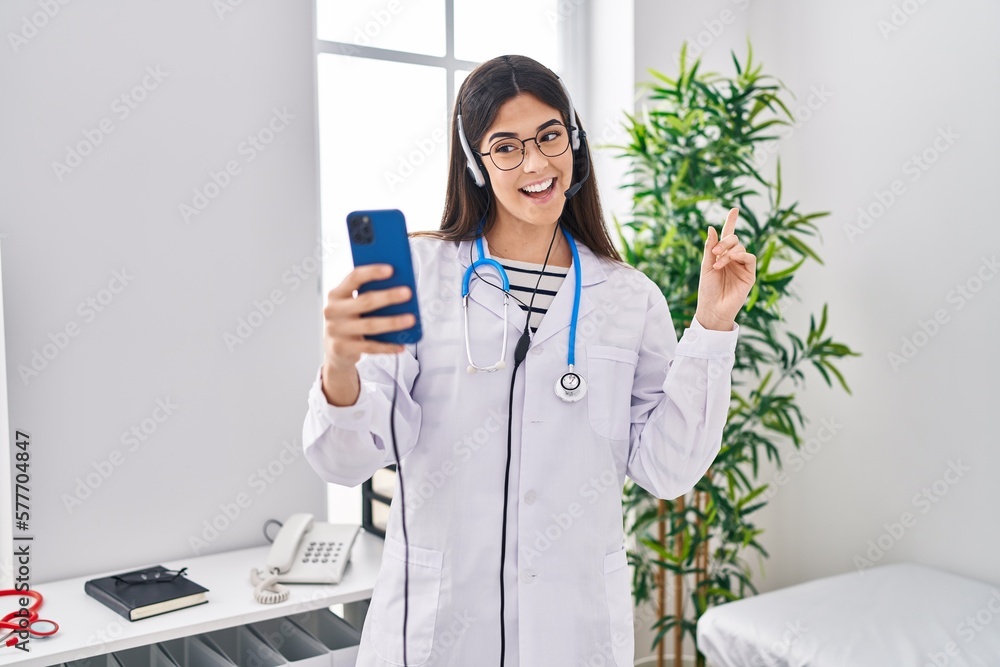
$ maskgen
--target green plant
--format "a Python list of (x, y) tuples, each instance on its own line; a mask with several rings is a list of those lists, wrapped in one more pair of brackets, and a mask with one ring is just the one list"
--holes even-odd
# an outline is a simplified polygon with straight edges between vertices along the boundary
[[(756, 551), (760, 559), (769, 555), (757, 539), (763, 531), (754, 524), (752, 514), (765, 505), (768, 485), (757, 482), (763, 456), (780, 468), (779, 440), (801, 446), (800, 431), (806, 423), (787, 380), (797, 387), (805, 381), (804, 369), (811, 364), (831, 387), (834, 379), (848, 394), (851, 390), (831, 360), (859, 354), (828, 336), (826, 303), (817, 323), (814, 316), (804, 337), (791, 332), (781, 316), (784, 304), (799, 296), (790, 288), (795, 275), (807, 260), (822, 261), (805, 239), (819, 233), (815, 222), (828, 212), (801, 213), (798, 203), (783, 203), (780, 158), (772, 180), (759, 169), (764, 147), (778, 139), (774, 131), (795, 121), (781, 96), (788, 89), (778, 80), (762, 74), (748, 41), (745, 63), (732, 54), (735, 76), (699, 72), (701, 60), (688, 63), (686, 43), (682, 49), (676, 78), (654, 71), (644, 112), (627, 117), (628, 144), (614, 147), (630, 162), (628, 187), (633, 191), (632, 219), (616, 224), (626, 260), (657, 282), (667, 299), (679, 338), (694, 314), (707, 226), (723, 219), (726, 210), (736, 205), (741, 211), (737, 230), (741, 243), (758, 256), (757, 280), (737, 320), (741, 330), (734, 368), (731, 404), (719, 456), (691, 493), (671, 501), (660, 501), (630, 481), (625, 488), (626, 528), (644, 548), (631, 554), (636, 602), (649, 601), (655, 591), (660, 599), (654, 644), (662, 658), (665, 635), (673, 630), (676, 659), (685, 633), (694, 640), (697, 621), (709, 607), (756, 593), (746, 556)], [(677, 592), (672, 613), (663, 613), (667, 572)], [(684, 609), (685, 589), (691, 604)]]

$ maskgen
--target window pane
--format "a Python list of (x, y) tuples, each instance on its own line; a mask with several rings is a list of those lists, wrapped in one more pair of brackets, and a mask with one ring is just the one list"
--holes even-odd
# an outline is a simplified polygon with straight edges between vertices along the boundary
[[(456, 97), (461, 87), (462, 84), (467, 77), (471, 72), (466, 70), (456, 70), (454, 73), (454, 90)], [(455, 103), (455, 99), (450, 100), (450, 105), (453, 107)]]
[(397, 208), (405, 214), (408, 231), (438, 229), (443, 208), (446, 182), (447, 139), (446, 72), (443, 68), (430, 67), (328, 54), (318, 54), (318, 98), (322, 221), (325, 245), (336, 249), (324, 264), (325, 292), (339, 283), (352, 267), (350, 248), (347, 240), (346, 215), (353, 210)]
[[(557, 13), (557, 0), (455, 0), (455, 55), (457, 59), (481, 62), (503, 54), (519, 54), (534, 58), (554, 71), (562, 69), (559, 60), (559, 22), (565, 19)], [(579, 6), (573, 5), (574, 11), (580, 11)]]
[(323, 40), (438, 56), (445, 56), (445, 0), (317, 0), (317, 38)]

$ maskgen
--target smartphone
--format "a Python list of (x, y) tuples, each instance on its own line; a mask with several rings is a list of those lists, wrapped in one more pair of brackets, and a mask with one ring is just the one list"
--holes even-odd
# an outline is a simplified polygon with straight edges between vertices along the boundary
[(388, 279), (372, 281), (363, 285), (358, 292), (364, 292), (403, 286), (410, 287), (411, 299), (404, 303), (392, 304), (361, 316), (389, 316), (410, 313), (415, 316), (415, 325), (409, 329), (365, 336), (367, 339), (396, 344), (416, 343), (421, 339), (422, 333), (411, 254), (404, 216), (398, 209), (384, 210), (353, 211), (347, 217), (348, 232), (355, 267), (371, 264), (388, 264), (393, 266), (393, 273)]

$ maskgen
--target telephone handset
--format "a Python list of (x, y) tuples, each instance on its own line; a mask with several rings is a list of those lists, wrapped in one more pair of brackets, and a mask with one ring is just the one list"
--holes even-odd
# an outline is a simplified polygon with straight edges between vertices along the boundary
[(266, 571), (251, 570), (251, 579), (255, 586), (255, 595), (258, 602), (269, 604), (285, 601), (290, 591), (279, 583), (339, 583), (344, 573), (354, 541), (361, 527), (354, 524), (333, 524), (314, 522), (312, 514), (302, 513), (292, 515), (283, 525), (275, 538), (267, 558)]

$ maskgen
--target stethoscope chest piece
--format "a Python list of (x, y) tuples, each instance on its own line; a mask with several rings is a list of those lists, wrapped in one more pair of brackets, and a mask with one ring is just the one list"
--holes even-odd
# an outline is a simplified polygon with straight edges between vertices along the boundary
[(576, 373), (571, 369), (560, 377), (555, 384), (555, 394), (562, 400), (568, 402), (576, 402), (583, 398), (586, 394), (587, 390), (587, 386), (586, 382), (582, 376)]

